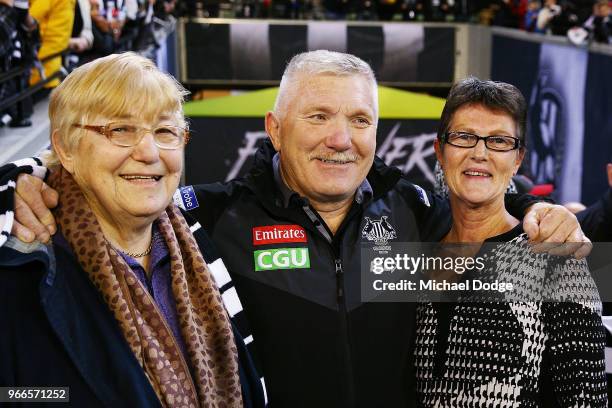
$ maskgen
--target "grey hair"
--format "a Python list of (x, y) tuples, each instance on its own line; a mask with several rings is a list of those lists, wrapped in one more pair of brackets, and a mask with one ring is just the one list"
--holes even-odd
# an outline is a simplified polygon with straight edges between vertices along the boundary
[(283, 74), (274, 107), (274, 113), (281, 114), (281, 108), (287, 98), (287, 92), (296, 77), (303, 75), (307, 75), (311, 76), (329, 74), (327, 75), (344, 76), (361, 75), (371, 83), (374, 92), (376, 114), (378, 110), (377, 82), (373, 71), (369, 64), (354, 55), (332, 51), (324, 50), (317, 50), (298, 54), (293, 57), (288, 64)]

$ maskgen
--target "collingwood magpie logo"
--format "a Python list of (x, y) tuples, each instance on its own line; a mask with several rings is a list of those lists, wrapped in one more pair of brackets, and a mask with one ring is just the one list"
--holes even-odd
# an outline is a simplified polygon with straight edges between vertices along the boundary
[(563, 119), (564, 100), (560, 93), (551, 84), (551, 75), (547, 70), (543, 69), (532, 91), (529, 115), (528, 134), (534, 136), (529, 138), (530, 166), (534, 182), (542, 184), (547, 183), (555, 183), (562, 171), (564, 138), (563, 127)]
[(366, 223), (362, 231), (362, 236), (370, 241), (374, 241), (378, 245), (386, 245), (389, 239), (395, 239), (397, 236), (396, 231), (387, 220), (388, 216), (383, 216), (378, 220), (372, 220), (368, 217), (365, 217)]

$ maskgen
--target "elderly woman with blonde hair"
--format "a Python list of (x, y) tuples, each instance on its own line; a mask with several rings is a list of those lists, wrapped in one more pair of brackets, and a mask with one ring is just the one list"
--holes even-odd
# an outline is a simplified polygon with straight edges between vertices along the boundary
[[(189, 136), (181, 109), (185, 90), (171, 77), (159, 71), (150, 61), (131, 53), (104, 57), (76, 69), (53, 92), (49, 106), (53, 167), (48, 181), (58, 192), (62, 204), (53, 211), (60, 229), (49, 245), (24, 244), (11, 238), (0, 250), (0, 325), (4, 334), (0, 338), (0, 386), (44, 386), (69, 387), (69, 401), (76, 406), (100, 406), (235, 407), (264, 405), (263, 389), (243, 341), (223, 303), (230, 300), (234, 317), (238, 298), (222, 296), (205, 258), (211, 244), (201, 230), (190, 226), (172, 200), (182, 172), (184, 147)], [(231, 283), (221, 277), (224, 288)]]

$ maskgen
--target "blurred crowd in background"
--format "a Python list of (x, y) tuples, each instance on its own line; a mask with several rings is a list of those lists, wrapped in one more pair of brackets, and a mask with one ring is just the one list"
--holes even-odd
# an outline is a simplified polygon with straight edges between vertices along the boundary
[[(177, 17), (205, 17), (328, 20), (466, 22), (515, 28), (545, 34), (566, 35), (575, 43), (597, 42), (608, 43), (612, 32), (611, 3), (605, 0), (531, 0), (254, 0), (0, 0), (0, 125), (29, 126), (32, 103), (46, 95), (72, 67), (111, 53), (132, 50), (155, 61), (158, 49), (175, 27)], [(13, 95), (21, 95), (15, 103), (10, 103)]]
[(196, 0), (184, 3), (184, 12), (195, 17), (258, 18), (306, 19), (311, 20), (353, 20), (467, 22), (522, 29), (527, 31), (563, 35), (571, 28), (585, 26), (594, 36), (596, 41), (607, 42), (610, 35), (610, 3), (606, 0), (480, 0), (236, 0), (232, 1), (220, 0)]
[[(15, 127), (29, 126), (33, 103), (45, 97), (73, 67), (112, 53), (132, 50), (152, 60), (156, 60), (156, 52), (169, 33), (174, 31), (177, 13), (175, 0), (0, 0), (0, 124)], [(22, 95), (15, 103), (4, 103), (16, 95)]]

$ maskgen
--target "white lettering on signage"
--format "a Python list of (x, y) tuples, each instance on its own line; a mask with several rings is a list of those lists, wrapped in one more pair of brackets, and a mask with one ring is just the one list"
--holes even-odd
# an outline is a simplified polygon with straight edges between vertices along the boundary
[(393, 127), (376, 153), (387, 165), (400, 168), (404, 174), (410, 173), (415, 167), (419, 169), (426, 179), (433, 183), (435, 182), (432, 168), (427, 164), (427, 159), (435, 155), (433, 143), (436, 138), (436, 133), (423, 133), (419, 135), (409, 136), (397, 136), (401, 123), (397, 122)]

